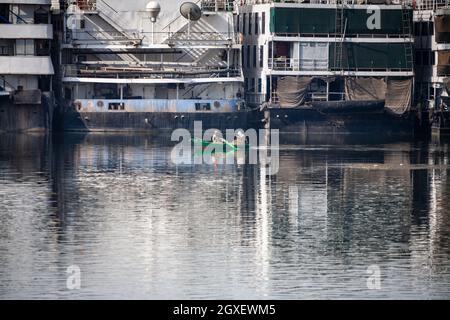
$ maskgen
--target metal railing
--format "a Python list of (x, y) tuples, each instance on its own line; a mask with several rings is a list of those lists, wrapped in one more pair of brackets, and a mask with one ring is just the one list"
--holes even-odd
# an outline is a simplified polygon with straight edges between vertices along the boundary
[[(307, 92), (305, 96), (305, 102), (326, 101), (345, 101), (346, 99), (346, 94), (343, 92), (330, 92), (329, 91), (328, 96), (326, 92)], [(276, 90), (272, 92), (271, 102), (276, 104), (281, 102), (278, 94)]]
[(129, 32), (130, 36), (126, 37), (123, 33), (115, 30), (87, 31), (88, 30), (78, 31), (74, 31), (68, 30), (67, 35), (67, 41), (90, 42), (88, 43), (97, 42), (101, 43), (140, 41), (144, 39), (152, 39), (153, 37), (155, 43), (162, 43), (166, 42), (170, 44), (177, 45), (227, 45), (236, 44), (239, 39), (237, 35), (231, 33), (209, 32), (184, 32), (169, 33), (171, 32), (157, 32), (153, 33), (149, 32)]
[[(265, 4), (278, 3), (295, 3), (300, 4), (304, 3), (317, 4), (379, 4), (379, 0), (375, 2), (370, 0), (361, 1), (357, 0), (311, 0), (307, 2), (306, 0), (240, 0), (239, 2), (243, 5)], [(386, 1), (386, 5), (406, 5), (413, 6), (414, 2), (417, 9), (426, 10), (434, 10), (438, 8), (447, 7), (449, 6), (449, 0), (394, 0), (390, 2)]]
[(341, 101), (345, 100), (345, 93), (341, 92), (329, 92), (328, 94), (325, 92), (310, 92), (306, 94), (306, 101)]
[(67, 41), (75, 41), (98, 42), (121, 42), (140, 41), (141, 39), (139, 33), (135, 34), (133, 38), (130, 38), (123, 35), (123, 33), (115, 30), (88, 31), (87, 30), (81, 31), (76, 31), (68, 30), (67, 35)]
[(96, 11), (97, 9), (97, 1), (95, 0), (72, 0), (69, 4), (76, 5), (80, 10), (85, 11)]
[(412, 71), (412, 66), (407, 67), (391, 68), (381, 68), (371, 67), (367, 68), (351, 67), (338, 68), (330, 65), (328, 61), (323, 60), (311, 59), (278, 58), (269, 59), (268, 63), (269, 65), (269, 69), (276, 71), (338, 71), (358, 71), (362, 72), (364, 71), (369, 72), (390, 71), (394, 72), (399, 71)]
[[(168, 37), (168, 42), (171, 43), (180, 44), (187, 43), (185, 44), (195, 45), (196, 42), (203, 44), (210, 44), (214, 45), (227, 44), (231, 44), (238, 43), (240, 37), (236, 34), (228, 32), (225, 33), (221, 32), (194, 32), (180, 31), (173, 33), (163, 33), (162, 37)], [(160, 37), (157, 32), (156, 34), (158, 38)]]
[(110, 78), (121, 79), (125, 78), (142, 79), (175, 79), (198, 78), (240, 77), (241, 71), (237, 69), (232, 69), (202, 66), (176, 67), (178, 68), (160, 66), (152, 68), (136, 67), (137, 68), (127, 67), (110, 67), (98, 66), (76, 65), (63, 65), (63, 77), (78, 77), (101, 78)]
[(235, 9), (235, 5), (234, 0), (202, 0), (201, 3), (201, 8), (203, 12), (213, 12), (224, 11), (233, 12)]
[(316, 70), (328, 70), (329, 65), (328, 64), (328, 60), (308, 59), (284, 58), (269, 58), (269, 68), (278, 71), (294, 71), (309, 70), (307, 71)]
[[(450, 0), (416, 0), (415, 3), (415, 9), (420, 11), (421, 10), (434, 10), (442, 8), (449, 8), (450, 6)], [(409, 2), (407, 3), (412, 5), (412, 0), (406, 2)]]
[[(335, 33), (304, 33), (300, 32), (296, 33), (279, 32), (275, 32), (273, 36), (280, 37), (298, 37), (321, 38), (332, 38), (341, 37), (343, 34)], [(412, 38), (412, 34), (387, 34), (389, 33), (383, 34), (376, 34), (348, 33), (346, 31), (345, 38), (377, 38), (381, 39), (386, 38)]]

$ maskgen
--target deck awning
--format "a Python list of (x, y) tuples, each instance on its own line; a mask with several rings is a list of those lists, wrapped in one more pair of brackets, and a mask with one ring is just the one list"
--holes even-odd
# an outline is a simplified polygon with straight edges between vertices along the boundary
[(412, 90), (413, 78), (409, 77), (405, 78), (396, 78), (390, 77), (385, 80), (385, 78), (375, 78), (371, 77), (361, 78), (353, 78), (348, 77), (345, 82), (346, 94), (346, 99), (350, 101), (362, 101), (385, 100), (385, 107), (393, 112), (397, 114), (403, 114), (408, 111), (411, 105), (412, 95)]

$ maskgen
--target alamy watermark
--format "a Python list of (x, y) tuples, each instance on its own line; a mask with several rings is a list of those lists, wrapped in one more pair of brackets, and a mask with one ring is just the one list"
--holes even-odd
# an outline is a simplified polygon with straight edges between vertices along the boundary
[(381, 270), (379, 266), (375, 265), (370, 265), (367, 269), (366, 273), (368, 274), (367, 283), (367, 288), (370, 290), (380, 290), (381, 288)]
[(371, 14), (370, 15), (367, 20), (366, 25), (369, 30), (380, 30), (381, 28), (381, 8), (377, 5), (369, 5), (367, 9), (367, 14)]
[(79, 266), (75, 265), (72, 265), (67, 268), (66, 272), (67, 276), (66, 283), (66, 288), (69, 290), (77, 290), (81, 289), (81, 270)]
[(207, 164), (211, 165), (222, 164), (248, 164), (265, 166), (269, 168), (268, 174), (273, 175), (277, 174), (279, 169), (279, 131), (262, 129), (261, 130), (251, 129), (245, 130), (225, 129), (225, 136), (221, 131), (214, 129), (203, 130), (201, 120), (194, 122), (194, 136), (188, 129), (176, 129), (171, 136), (171, 140), (178, 142), (171, 152), (171, 161), (177, 165)]

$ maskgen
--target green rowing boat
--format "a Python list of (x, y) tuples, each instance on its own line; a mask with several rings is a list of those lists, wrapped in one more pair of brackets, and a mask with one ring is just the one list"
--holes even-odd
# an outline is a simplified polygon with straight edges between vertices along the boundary
[(242, 149), (248, 149), (249, 145), (248, 144), (242, 145), (236, 145), (227, 141), (224, 138), (222, 143), (218, 142), (209, 141), (197, 138), (192, 139), (192, 140), (194, 144), (201, 145), (203, 149), (209, 147), (212, 149), (220, 150), (221, 149), (223, 150), (224, 146), (228, 146), (231, 149), (235, 151)]

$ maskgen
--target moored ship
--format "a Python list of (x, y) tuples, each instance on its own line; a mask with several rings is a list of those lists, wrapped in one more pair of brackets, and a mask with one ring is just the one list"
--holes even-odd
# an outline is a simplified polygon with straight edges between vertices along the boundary
[(66, 42), (63, 46), (63, 55), (65, 60), (63, 77), (64, 89), (64, 129), (87, 131), (146, 131), (182, 128), (193, 128), (194, 121), (202, 121), (203, 128), (246, 128), (248, 115), (242, 89), (243, 79), (240, 58), (241, 45), (234, 29), (235, 10), (234, 1), (195, 1), (191, 2), (177, 1), (135, 1), (101, 0), (72, 1), (67, 10)]
[(52, 79), (54, 71), (50, 50), (53, 37), (53, 31), (51, 23), (51, 0), (10, 0), (0, 2), (0, 132), (43, 132), (51, 130), (53, 107)]
[(243, 60), (246, 94), (249, 104), (261, 107), (265, 112), (261, 117), (266, 123), (266, 127), (275, 128), (285, 132), (330, 133), (388, 133), (413, 134), (416, 115), (413, 105), (413, 8), (411, 3), (379, 0), (356, 1), (313, 0), (309, 1), (295, 0), (243, 0), (239, 8), (239, 30), (243, 36)]
[(415, 95), (418, 102), (424, 112), (429, 113), (429, 119), (423, 119), (429, 121), (433, 134), (439, 135), (443, 134), (446, 135), (450, 134), (450, 26), (450, 1), (446, 0), (421, 0), (416, 3), (414, 19), (415, 27), (415, 45), (416, 61), (415, 72), (416, 76)]

